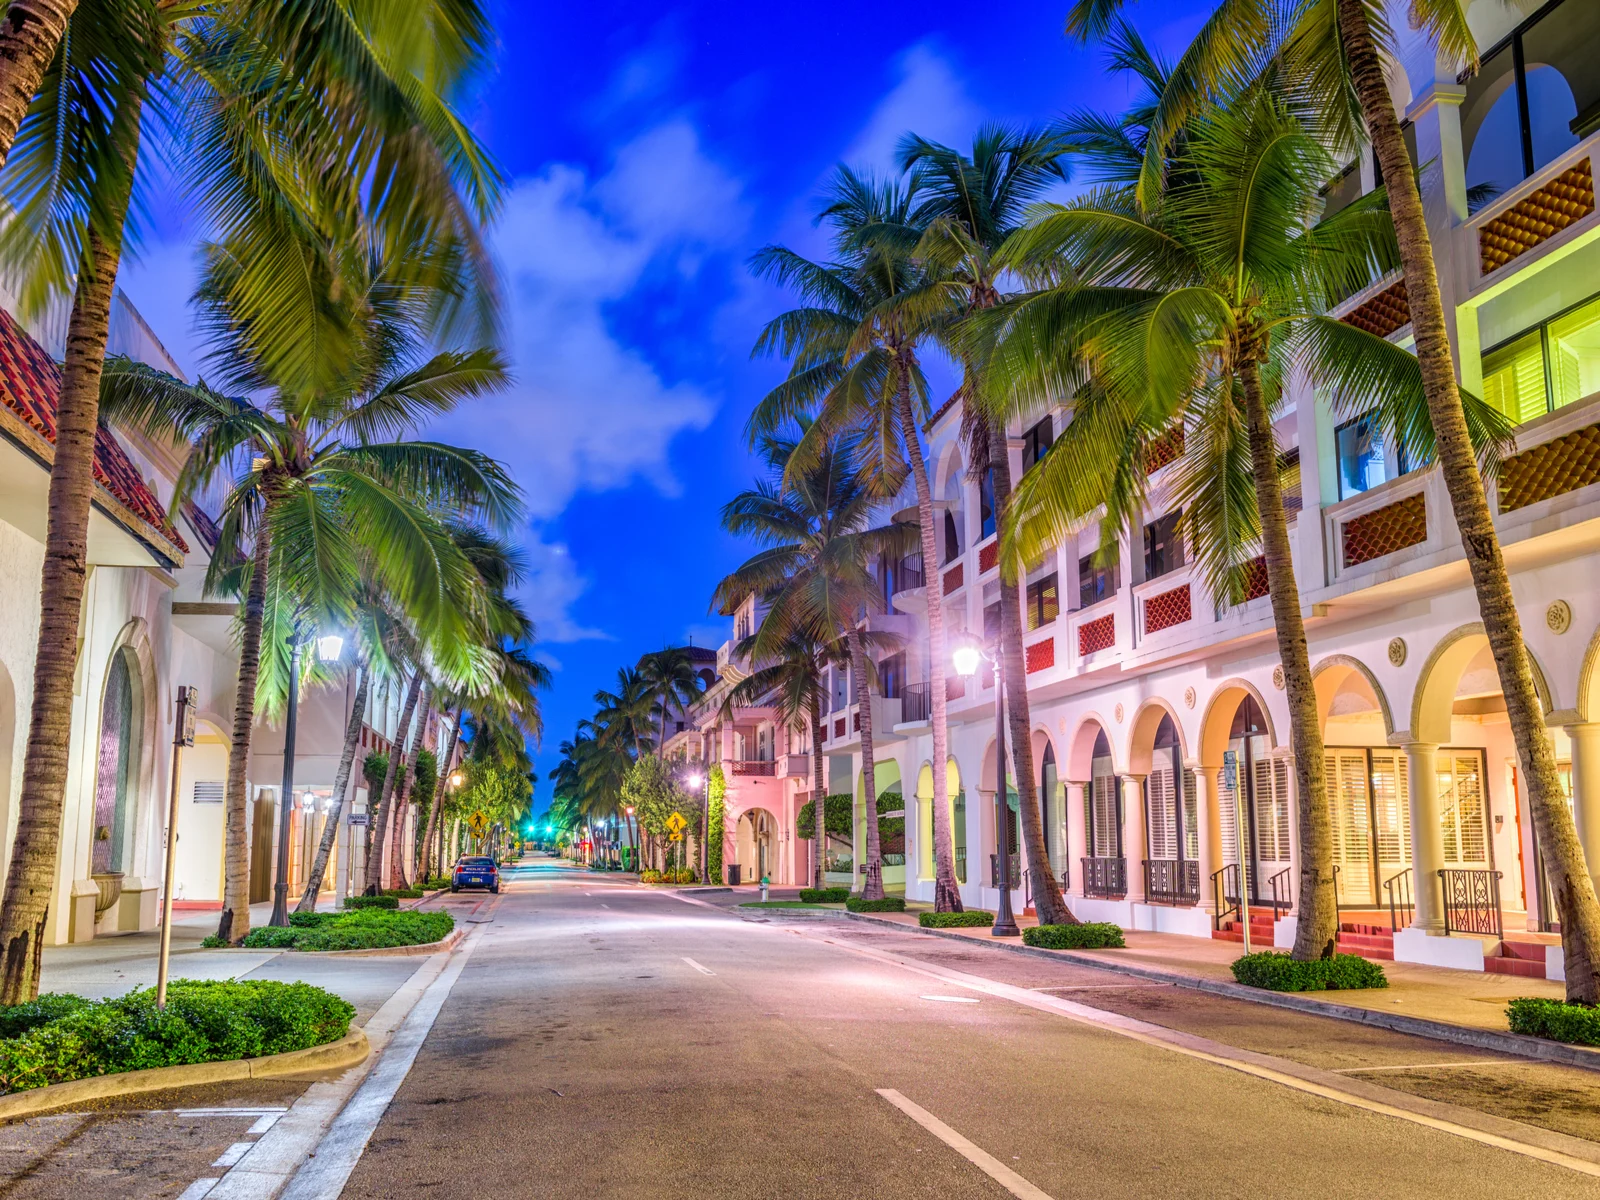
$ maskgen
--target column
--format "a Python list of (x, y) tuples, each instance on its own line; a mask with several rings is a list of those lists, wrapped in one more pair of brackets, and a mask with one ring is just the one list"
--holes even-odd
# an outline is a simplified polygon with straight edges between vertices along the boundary
[(1081, 858), (1090, 852), (1086, 842), (1085, 811), (1085, 794), (1088, 783), (1080, 781), (1068, 781), (1066, 785), (1065, 857), (1066, 863), (1063, 875), (1063, 887), (1070, 895), (1083, 896)]
[(1201, 767), (1193, 767), (1193, 780), (1196, 791), (1196, 810), (1198, 841), (1198, 863), (1200, 890), (1200, 907), (1213, 914), (1216, 909), (1216, 897), (1210, 876), (1223, 865), (1217, 860), (1221, 844), (1220, 829), (1220, 815), (1216, 806), (1215, 772)]
[(1412, 840), (1413, 886), (1415, 913), (1412, 927), (1433, 935), (1444, 936), (1441, 883), (1438, 872), (1445, 865), (1436, 768), (1437, 744), (1412, 742), (1402, 746), (1407, 756), (1408, 784)]
[(1143, 792), (1144, 775), (1122, 775), (1121, 779), (1123, 790), (1123, 852), (1125, 863), (1127, 888), (1126, 897), (1131, 903), (1145, 899), (1143, 860), (1147, 857), (1146, 850)]
[(1592, 876), (1600, 864), (1600, 722), (1588, 722), (1564, 727), (1571, 741), (1571, 769), (1574, 815), (1580, 842)]

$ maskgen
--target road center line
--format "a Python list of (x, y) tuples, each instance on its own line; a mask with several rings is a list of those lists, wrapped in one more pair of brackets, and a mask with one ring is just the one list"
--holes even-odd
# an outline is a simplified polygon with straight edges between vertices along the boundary
[(681, 959), (698, 972), (708, 976), (714, 976), (715, 972), (705, 967), (692, 958), (685, 956)]
[(879, 1089), (875, 1092), (953, 1149), (1021, 1200), (1053, 1200), (1050, 1196), (950, 1127), (894, 1089)]

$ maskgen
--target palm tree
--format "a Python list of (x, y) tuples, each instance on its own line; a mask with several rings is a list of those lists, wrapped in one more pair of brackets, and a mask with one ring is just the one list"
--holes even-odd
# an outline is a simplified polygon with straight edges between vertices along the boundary
[[(946, 309), (952, 330), (964, 315), (988, 310), (1000, 301), (997, 256), (1023, 224), (1024, 208), (1067, 177), (1061, 161), (1066, 145), (1059, 133), (988, 126), (978, 131), (970, 156), (912, 135), (901, 142), (901, 169), (922, 174), (924, 192), (937, 215), (920, 239), (916, 254), (938, 266), (925, 284), (926, 304)], [(1076, 923), (1045, 853), (1043, 820), (1036, 792), (1031, 750), (1032, 726), (1022, 641), (1021, 608), (1015, 573), (1009, 563), (1000, 580), (1001, 621), (998, 640), (1024, 844), (1036, 907), (1041, 924)], [(980, 359), (947, 337), (942, 339), (963, 367), (964, 436), (968, 446), (968, 473), (979, 481), (988, 472), (997, 528), (1005, 523), (1012, 487), (1005, 427), (1008, 413), (983, 410)]]
[(8, 5), (7, 20), (0, 23), (0, 169), (4, 165), (23, 120), (40, 87), (47, 66), (54, 55), (77, 6), (76, 0), (21, 0)]
[[(323, 305), (331, 268), (351, 266), (351, 256), (328, 253), (366, 220), (376, 220), (391, 244), (409, 237), (435, 245), (426, 269), (437, 284), (433, 315), (444, 320), (460, 312), (464, 278), (488, 276), (476, 229), (458, 189), (466, 189), (481, 217), (489, 212), (499, 179), (447, 108), (486, 48), (487, 26), (473, 2), (390, 7), (358, 37), (306, 38), (302, 11), (266, 0), (216, 8), (122, 0), (87, 5), (52, 61), (20, 127), (0, 185), (16, 215), (6, 224), (0, 256), (20, 281), (23, 309), (38, 312), (54, 297), (72, 294), (52, 461), (32, 708), (13, 853), (0, 912), (0, 943), (6, 955), (0, 1002), (19, 1003), (36, 993), (40, 943), (56, 869), (67, 771), (71, 696), (86, 559), (94, 442), (111, 305), (134, 188), (142, 129), (148, 119), (191, 134), (178, 176), (191, 185), (208, 221), (245, 266), (234, 274), (232, 303), (257, 318), (258, 358), (291, 369), (338, 359), (339, 307)], [(311, 69), (335, 88), (304, 88)], [(14, 93), (0, 99), (0, 138), (3, 131)], [(307, 253), (306, 230), (317, 230), (319, 245)], [(31, 62), (43, 49), (18, 47)]]
[[(1179, 63), (1183, 83), (1163, 105), (1150, 159), (1165, 152), (1165, 140), (1221, 82), (1261, 69), (1259, 54), (1280, 48), (1283, 71), (1321, 110), (1325, 129), (1353, 151), (1364, 135), (1376, 155), (1393, 221), (1428, 414), (1438, 446), (1438, 459), (1502, 690), (1535, 825), (1562, 923), (1567, 999), (1592, 1005), (1600, 1002), (1600, 904), (1562, 788), (1504, 560), (1475, 452), (1472, 417), (1457, 381), (1432, 244), (1413, 168), (1384, 69), (1398, 54), (1383, 8), (1360, 0), (1226, 0)], [(1421, 0), (1410, 7), (1411, 20), (1445, 59), (1475, 71), (1479, 52), (1461, 0)], [(1067, 29), (1083, 37), (1102, 33), (1124, 0), (1075, 0)], [(1284, 24), (1289, 30), (1280, 43), (1269, 35)]]
[(914, 535), (908, 525), (868, 528), (879, 499), (868, 486), (861, 456), (847, 440), (837, 438), (814, 449), (813, 464), (796, 472), (792, 466), (800, 444), (816, 426), (801, 421), (797, 438), (767, 435), (760, 447), (770, 477), (724, 506), (722, 524), (728, 532), (753, 539), (765, 547), (718, 584), (712, 605), (725, 611), (756, 595), (767, 610), (748, 644), (756, 664), (796, 640), (841, 648), (851, 667), (860, 728), (866, 843), (864, 896), (874, 900), (883, 897), (875, 777), (875, 752), (870, 697), (874, 667), (867, 648), (888, 644), (887, 636), (862, 631), (864, 615), (882, 609), (882, 594), (870, 570), (873, 560), (904, 555)]
[(659, 736), (656, 743), (656, 752), (661, 753), (667, 739), (666, 722), (669, 711), (675, 707), (682, 708), (692, 704), (702, 691), (702, 682), (694, 669), (687, 650), (681, 647), (669, 647), (642, 656), (636, 669), (650, 690), (659, 719)]
[[(991, 389), (1046, 396), (1086, 368), (1093, 382), (1076, 396), (1074, 418), (1057, 447), (1019, 485), (1007, 534), (1013, 559), (1028, 562), (1088, 521), (1104, 505), (1103, 539), (1131, 523), (1143, 508), (1149, 442), (1180, 423), (1192, 436), (1175, 485), (1196, 560), (1213, 594), (1234, 603), (1243, 598), (1243, 569), (1260, 547), (1264, 555), (1294, 744), (1301, 854), (1300, 918), (1294, 956), (1303, 960), (1333, 953), (1336, 931), (1331, 835), (1323, 774), (1323, 746), (1282, 497), (1272, 415), (1288, 372), (1299, 368), (1355, 411), (1370, 409), (1418, 461), (1433, 453), (1433, 441), (1420, 415), (1421, 383), (1415, 358), (1393, 344), (1324, 315), (1327, 307), (1394, 255), (1392, 230), (1380, 206), (1362, 202), (1314, 226), (1331, 161), (1323, 147), (1266, 87), (1253, 87), (1228, 105), (1193, 115), (1181, 148), (1165, 165), (1160, 201), (1143, 211), (1128, 188), (1105, 188), (1074, 204), (1042, 206), (1037, 222), (1011, 240), (1001, 264), (1061, 282), (1009, 302), (992, 313), (1005, 332), (984, 374)], [(1480, 405), (1475, 419), (1490, 454), (1505, 426)]]
[[(822, 216), (834, 226), (840, 262), (815, 263), (781, 246), (767, 246), (751, 260), (755, 273), (795, 289), (803, 304), (766, 325), (754, 349), (757, 354), (781, 353), (792, 360), (789, 377), (759, 402), (749, 424), (752, 442), (815, 409), (817, 415), (789, 469), (811, 469), (828, 439), (849, 429), (863, 434), (863, 464), (878, 473), (886, 490), (894, 490), (908, 469), (915, 487), (926, 582), (930, 664), (932, 757), (936, 764), (947, 760), (946, 642), (931, 487), (918, 425), (929, 413), (927, 384), (919, 360), (920, 347), (931, 331), (899, 302), (921, 284), (925, 272), (912, 257), (908, 238), (891, 236), (896, 231), (920, 231), (928, 219), (917, 194), (919, 182), (879, 184), (842, 166), (837, 169)], [(960, 911), (962, 904), (955, 878), (950, 803), (946, 773), (935, 768), (932, 788), (936, 910)]]

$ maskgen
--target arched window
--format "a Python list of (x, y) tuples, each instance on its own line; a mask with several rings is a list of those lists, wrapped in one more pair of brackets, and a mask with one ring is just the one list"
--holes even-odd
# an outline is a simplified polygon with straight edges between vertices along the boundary
[(139, 749), (130, 652), (123, 648), (113, 656), (108, 673), (102, 705), (95, 797), (94, 838), (92, 846), (91, 871), (95, 874), (123, 872), (125, 868), (125, 848), (130, 817), (130, 802), (136, 785)]
[(1061, 846), (1062, 832), (1050, 818), (1052, 799), (1057, 795), (1058, 777), (1056, 761), (1052, 744), (1046, 742), (1041, 762), (1039, 802), (1044, 833), (1044, 840), (1047, 858), (1053, 863), (1064, 857), (1065, 847)]
[(961, 552), (956, 520), (953, 514), (948, 511), (944, 514), (944, 536), (943, 563), (947, 563), (959, 557)]
[(1119, 782), (1114, 772), (1109, 743), (1105, 733), (1102, 729), (1097, 736), (1093, 752), (1090, 784), (1086, 791), (1086, 848), (1092, 858), (1120, 858), (1122, 854), (1122, 810)]

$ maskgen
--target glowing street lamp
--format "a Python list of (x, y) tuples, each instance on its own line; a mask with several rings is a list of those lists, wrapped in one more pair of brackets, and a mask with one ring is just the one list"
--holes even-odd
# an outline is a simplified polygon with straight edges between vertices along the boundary
[(340, 634), (325, 634), (316, 639), (317, 652), (319, 660), (325, 663), (337, 663), (341, 657), (344, 640)]
[(1009, 848), (1010, 832), (1006, 782), (1006, 747), (1004, 713), (1003, 676), (999, 654), (990, 655), (975, 636), (969, 633), (962, 636), (951, 653), (957, 674), (966, 679), (975, 676), (982, 660), (987, 659), (994, 665), (996, 740), (996, 880), (999, 896), (995, 921), (990, 933), (996, 937), (1015, 937), (1021, 935), (1011, 908), (1011, 860)]

